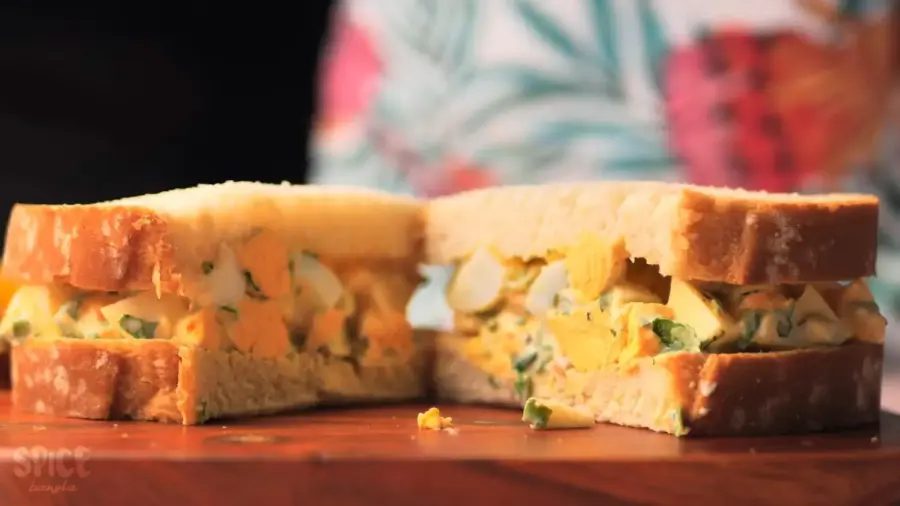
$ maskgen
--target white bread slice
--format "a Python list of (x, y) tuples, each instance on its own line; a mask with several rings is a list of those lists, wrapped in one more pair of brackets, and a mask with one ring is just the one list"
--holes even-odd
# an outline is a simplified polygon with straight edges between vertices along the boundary
[[(400, 306), (415, 282), (408, 279), (421, 261), (422, 204), (416, 200), (363, 189), (230, 182), (88, 205), (16, 205), (7, 230), (4, 276), (34, 284), (65, 283), (85, 290), (106, 291), (143, 290), (192, 297), (203, 278), (202, 262), (215, 258), (220, 245), (242, 240), (261, 228), (273, 233), (290, 251), (303, 250), (315, 253), (323, 263), (388, 276), (390, 293), (381, 294)], [(10, 357), (14, 401), (20, 408), (41, 413), (97, 419), (128, 418), (195, 424), (207, 419), (262, 414), (331, 403), (388, 401), (415, 398), (425, 394), (430, 341), (425, 334), (414, 334), (410, 357), (350, 363), (313, 349), (298, 349), (278, 358), (159, 339), (80, 339), (55, 336), (29, 337), (14, 345)]]
[[(640, 360), (628, 366), (587, 373), (556, 375), (552, 372), (532, 375), (534, 396), (558, 400), (593, 413), (598, 421), (643, 428), (684, 436), (746, 436), (814, 432), (874, 423), (879, 420), (883, 346), (859, 342), (838, 347), (767, 353), (712, 354), (677, 352)], [(435, 386), (439, 397), (450, 400), (521, 408), (522, 403), (511, 382), (497, 382), (459, 351), (471, 337), (451, 334), (438, 335), (435, 371)]]
[(159, 289), (163, 293), (190, 295), (192, 281), (202, 277), (202, 260), (215, 257), (219, 243), (243, 236), (257, 228), (267, 228), (277, 233), (291, 248), (310, 250), (333, 260), (358, 260), (418, 262), (421, 252), (422, 204), (413, 199), (357, 188), (281, 185), (246, 182), (227, 182), (88, 205), (17, 205), (13, 208), (7, 229), (3, 268), (4, 277), (34, 284), (64, 282), (83, 289), (103, 291)]
[(874, 196), (851, 194), (812, 196), (764, 193), (650, 182), (589, 182), (483, 189), (436, 199), (427, 208), (426, 256), (430, 264), (454, 263), (482, 246), (492, 246), (504, 257), (539, 258), (574, 243), (582, 231), (590, 231), (611, 242), (621, 237), (631, 258), (643, 258), (650, 264), (658, 266), (662, 274), (684, 279), (744, 284), (755, 284), (847, 280), (874, 275), (877, 243), (878, 199)]

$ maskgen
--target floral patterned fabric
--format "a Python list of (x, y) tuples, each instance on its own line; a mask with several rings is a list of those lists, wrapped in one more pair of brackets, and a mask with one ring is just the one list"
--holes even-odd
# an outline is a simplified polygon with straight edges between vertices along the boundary
[[(322, 184), (359, 184), (401, 193), (432, 197), (491, 185), (591, 179), (655, 179), (778, 191), (864, 191), (882, 197), (883, 245), (879, 254), (879, 278), (872, 281), (881, 303), (900, 312), (900, 144), (892, 108), (890, 0), (770, 0), (761, 3), (730, 0), (345, 0), (336, 15), (321, 74), (320, 109), (312, 146), (315, 157), (311, 181)], [(422, 303), (423, 312), (442, 298), (437, 294)]]

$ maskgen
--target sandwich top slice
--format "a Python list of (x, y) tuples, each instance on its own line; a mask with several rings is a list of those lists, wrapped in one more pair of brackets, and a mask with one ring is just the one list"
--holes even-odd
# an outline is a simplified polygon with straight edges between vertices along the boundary
[(848, 426), (878, 420), (885, 322), (864, 279), (875, 274), (878, 204), (876, 197), (853, 195), (806, 196), (739, 191), (650, 182), (545, 185), (481, 190), (434, 200), (427, 210), (426, 250), (429, 263), (455, 264), (455, 273), (447, 289), (447, 301), (454, 312), (455, 330), (439, 339), (436, 383), (439, 393), (451, 399), (517, 405), (533, 395), (589, 409), (599, 420), (677, 434), (712, 435), (773, 434)]
[(424, 387), (422, 350), (405, 318), (405, 307), (420, 282), (422, 208), (416, 200), (356, 189), (230, 182), (88, 205), (15, 205), (8, 225), (2, 275), (24, 283), (11, 300), (0, 326), (3, 342), (12, 344), (11, 361), (14, 403), (23, 410), (87, 418), (132, 418), (194, 424), (212, 418), (273, 412), (331, 401), (403, 399), (420, 395)]

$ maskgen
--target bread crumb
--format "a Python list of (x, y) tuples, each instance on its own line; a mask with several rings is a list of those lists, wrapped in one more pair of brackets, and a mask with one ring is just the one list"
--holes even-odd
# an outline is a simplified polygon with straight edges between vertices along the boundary
[(420, 429), (441, 430), (450, 428), (452, 425), (452, 418), (448, 417), (442, 417), (439, 409), (435, 407), (432, 407), (424, 413), (419, 413), (417, 417), (417, 424)]

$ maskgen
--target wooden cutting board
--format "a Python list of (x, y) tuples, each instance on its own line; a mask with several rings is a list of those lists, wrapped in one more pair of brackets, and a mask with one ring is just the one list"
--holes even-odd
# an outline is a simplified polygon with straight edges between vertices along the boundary
[(84, 504), (93, 506), (133, 504), (199, 505), (375, 505), (408, 506), (485, 504), (504, 505), (706, 504), (851, 505), (900, 504), (900, 416), (885, 413), (880, 426), (833, 434), (798, 437), (682, 440), (646, 431), (602, 425), (586, 430), (535, 432), (519, 421), (519, 411), (445, 405), (442, 414), (453, 417), (456, 431), (419, 431), (415, 416), (428, 406), (398, 406), (327, 411), (192, 427), (147, 423), (119, 423), (58, 419), (16, 413), (10, 406), (9, 392), (0, 392), (0, 505)]

